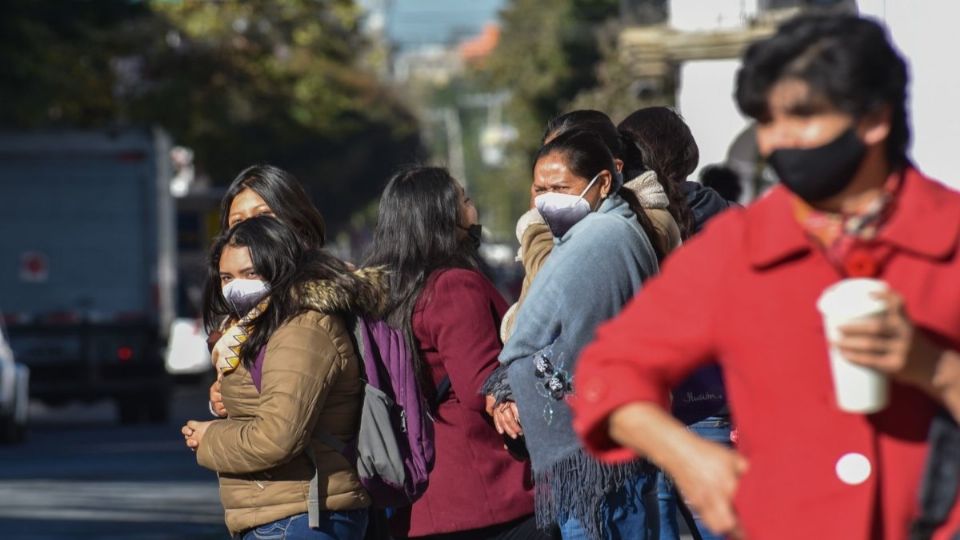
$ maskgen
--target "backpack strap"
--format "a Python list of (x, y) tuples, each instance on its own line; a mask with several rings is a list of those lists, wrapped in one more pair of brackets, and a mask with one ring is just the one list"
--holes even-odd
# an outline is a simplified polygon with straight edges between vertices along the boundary
[(253, 383), (258, 393), (261, 393), (262, 381), (262, 373), (266, 350), (266, 346), (263, 346), (259, 352), (253, 364), (250, 366), (249, 371)]
[(339, 453), (344, 454), (348, 449), (348, 444), (343, 442), (326, 432), (314, 433), (313, 440), (314, 440), (323, 444), (333, 449)]
[[(362, 321), (360, 317), (354, 317), (351, 322), (352, 326), (351, 336), (358, 357), (362, 375), (361, 379), (367, 383), (367, 377), (365, 371), (365, 362), (366, 352), (363, 337), (361, 333), (361, 327)], [(452, 386), (449, 376), (444, 376), (438, 384), (435, 390), (435, 398), (431, 404), (435, 410), (446, 400), (450, 393)], [(325, 441), (320, 441), (329, 446), (336, 448), (337, 447)]]
[(368, 379), (365, 365), (366, 351), (361, 330), (362, 321), (359, 315), (350, 318), (350, 330), (349, 334), (356, 353), (363, 382), (366, 383)]
[[(308, 511), (309, 528), (318, 529), (320, 525), (319, 476), (319, 466), (312, 451), (309, 447), (305, 453), (313, 466), (313, 475), (310, 481), (307, 504)], [(360, 327), (357, 317), (352, 317), (348, 323), (351, 327), (350, 335), (358, 357), (362, 381), (366, 382), (363, 359), (365, 353), (362, 336), (360, 334)], [(348, 449), (348, 445), (327, 432), (321, 432), (313, 434), (313, 440), (325, 445), (344, 455)]]
[(694, 540), (702, 540), (702, 536), (699, 530), (699, 528), (691, 511), (684, 501), (683, 496), (677, 488), (674, 492), (677, 508), (686, 523), (688, 529)]
[(451, 382), (449, 376), (444, 376), (437, 386), (435, 394), (436, 394), (433, 405), (434, 410), (438, 409), (440, 404), (444, 402), (449, 395), (451, 390)]
[(309, 527), (312, 529), (318, 529), (320, 525), (319, 482), (319, 478), (318, 465), (311, 449), (309, 449), (306, 453), (313, 466), (313, 474), (309, 484), (308, 498), (307, 500)]
[[(319, 467), (311, 448), (309, 448), (304, 452), (313, 466), (313, 473), (309, 486), (307, 505), (308, 509), (309, 526), (314, 530), (320, 527), (319, 474)], [(333, 449), (340, 454), (345, 454), (348, 445), (335, 437), (325, 432), (314, 434), (313, 439)], [(251, 377), (258, 393), (261, 391), (262, 369), (266, 348), (264, 347), (259, 353), (250, 370)], [(358, 325), (354, 321), (352, 335), (360, 360), (360, 367), (363, 372), (363, 341), (359, 334)], [(361, 377), (365, 380), (365, 376)]]

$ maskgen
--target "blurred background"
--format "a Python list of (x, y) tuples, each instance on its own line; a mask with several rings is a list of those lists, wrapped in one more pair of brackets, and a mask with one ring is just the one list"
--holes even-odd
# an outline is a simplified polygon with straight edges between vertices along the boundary
[(377, 197), (392, 171), (402, 164), (425, 162), (446, 165), (476, 199), (487, 234), (482, 253), (499, 288), (510, 299), (520, 288), (513, 223), (529, 204), (530, 163), (548, 118), (575, 108), (600, 108), (617, 122), (635, 109), (652, 105), (672, 105), (686, 118), (700, 146), (700, 166), (721, 165), (736, 190), (729, 196), (746, 205), (772, 183), (756, 150), (751, 127), (732, 103), (734, 77), (745, 46), (772, 33), (780, 21), (807, 11), (858, 12), (883, 19), (912, 67), (913, 155), (926, 173), (960, 187), (960, 165), (953, 155), (960, 144), (960, 71), (952, 69), (960, 4), (949, 0), (306, 0), (249, 1), (127, 0), (9, 0), (0, 7), (0, 384), (0, 534), (5, 538), (222, 538), (225, 534), (214, 475), (197, 467), (178, 432), (186, 418), (207, 418), (206, 389), (213, 377), (197, 317), (207, 246), (218, 231), (219, 200), (235, 174), (252, 163), (271, 163), (296, 173), (327, 220), (334, 252), (359, 263), (375, 222)]

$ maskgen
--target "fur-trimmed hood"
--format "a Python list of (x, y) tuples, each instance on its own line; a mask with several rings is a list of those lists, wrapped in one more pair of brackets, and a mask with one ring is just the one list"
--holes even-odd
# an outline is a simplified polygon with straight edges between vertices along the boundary
[(384, 312), (388, 295), (387, 271), (381, 267), (359, 268), (352, 272), (350, 278), (341, 281), (325, 280), (310, 281), (303, 284), (294, 291), (294, 296), (307, 308), (324, 313), (348, 313), (378, 317)]
[(669, 199), (663, 187), (658, 180), (657, 174), (653, 171), (646, 171), (624, 184), (624, 187), (634, 192), (634, 193), (644, 209), (667, 209), (669, 206)]

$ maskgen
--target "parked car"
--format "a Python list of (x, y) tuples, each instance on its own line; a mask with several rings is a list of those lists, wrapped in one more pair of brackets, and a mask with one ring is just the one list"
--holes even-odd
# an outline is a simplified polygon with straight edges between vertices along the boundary
[(6, 335), (6, 329), (0, 323), (0, 442), (20, 442), (25, 438), (28, 420), (29, 382), (29, 370), (25, 365), (16, 363)]

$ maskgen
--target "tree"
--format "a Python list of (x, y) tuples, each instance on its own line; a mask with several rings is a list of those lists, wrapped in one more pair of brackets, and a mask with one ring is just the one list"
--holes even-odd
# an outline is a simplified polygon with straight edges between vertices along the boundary
[[(529, 189), (533, 155), (540, 145), (546, 121), (563, 112), (580, 108), (593, 108), (607, 112), (615, 122), (639, 107), (668, 102), (669, 87), (662, 84), (649, 93), (619, 56), (617, 49), (618, 36), (624, 26), (662, 23), (666, 18), (667, 0), (555, 0), (547, 6), (536, 0), (511, 0), (501, 15), (502, 30), (500, 42), (488, 61), (476, 67), (469, 75), (468, 87), (484, 87), (488, 90), (508, 89), (512, 95), (506, 114), (507, 121), (518, 129), (519, 136), (510, 149), (505, 164), (498, 168), (483, 167), (477, 159), (469, 175), (479, 194), (479, 202), (496, 209), (494, 223), (500, 233), (512, 232), (516, 219), (529, 205)], [(465, 130), (466, 138), (470, 139), (470, 130)]]
[(502, 234), (512, 236), (515, 220), (528, 208), (532, 157), (540, 143), (546, 121), (566, 109), (579, 93), (598, 84), (595, 66), (601, 57), (597, 32), (606, 22), (619, 14), (619, 0), (557, 0), (544, 7), (544, 3), (536, 0), (512, 0), (501, 14), (501, 35), (499, 44), (488, 60), (471, 73), (470, 87), (485, 87), (489, 90), (509, 89), (512, 95), (505, 114), (505, 119), (517, 129), (518, 137), (508, 150), (504, 165), (498, 168), (486, 168), (479, 164), (470, 174), (483, 208), (493, 208), (494, 226)]
[(356, 209), (375, 198), (395, 165), (421, 157), (418, 128), (413, 116), (375, 76), (356, 66), (365, 42), (359, 30), (360, 11), (351, 0), (259, 2), (175, 2), (159, 0), (148, 3), (110, 0), (98, 2), (41, 3), (18, 0), (5, 7), (0, 37), (0, 60), (15, 65), (8, 76), (0, 79), (0, 97), (4, 103), (0, 123), (17, 128), (62, 125), (89, 127), (129, 124), (162, 124), (178, 142), (195, 149), (197, 163), (218, 183), (226, 183), (242, 168), (255, 162), (271, 162), (295, 172), (308, 187), (322, 212), (333, 223), (343, 222)]
[(618, 0), (558, 0), (546, 8), (538, 0), (515, 0), (503, 11), (501, 40), (489, 63), (489, 81), (497, 87), (510, 88), (513, 93), (511, 116), (518, 125), (521, 143), (529, 149), (538, 146), (545, 121), (561, 112), (582, 91), (597, 84), (595, 65), (601, 59), (597, 32), (605, 22), (619, 15), (619, 4)]
[(28, 128), (55, 125), (88, 127), (105, 123), (112, 119), (118, 110), (111, 60), (129, 54), (132, 44), (125, 42), (124, 22), (144, 17), (149, 11), (144, 5), (121, 1), (52, 3), (23, 0), (10, 0), (0, 10), (0, 62), (4, 67), (0, 72), (0, 125), (9, 128)]

